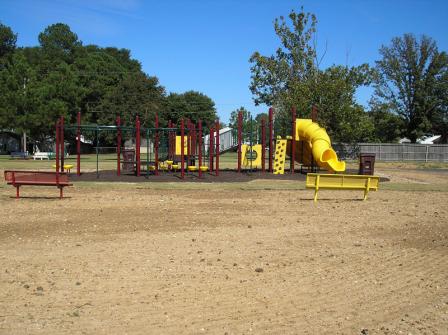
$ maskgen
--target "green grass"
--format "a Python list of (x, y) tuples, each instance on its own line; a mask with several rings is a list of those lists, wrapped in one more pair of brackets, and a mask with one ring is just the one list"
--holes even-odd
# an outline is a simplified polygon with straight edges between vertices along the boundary
[(114, 189), (119, 189), (123, 188), (136, 189), (171, 190), (208, 190), (212, 191), (229, 190), (305, 190), (305, 183), (297, 181), (287, 181), (283, 180), (279, 181), (271, 180), (255, 180), (247, 182), (229, 182), (221, 183), (173, 182), (136, 183), (97, 182), (77, 182), (76, 187), (88, 187)]
[[(127, 188), (160, 189), (189, 190), (296, 190), (303, 190), (305, 187), (303, 182), (278, 180), (255, 180), (248, 182), (222, 183), (169, 182), (145, 183), (87, 182), (77, 182), (76, 185), (80, 187), (119, 188)], [(25, 160), (11, 159), (6, 155), (0, 155), (0, 170), (12, 169), (53, 170), (52, 166), (56, 162), (53, 160)], [(403, 191), (425, 191), (448, 192), (448, 184), (428, 184), (406, 183), (394, 183), (384, 182), (380, 184), (380, 190)], [(448, 168), (448, 163), (385, 163), (381, 162), (378, 167), (381, 168), (398, 168), (441, 169)], [(99, 170), (116, 170), (116, 154), (101, 154), (99, 157)], [(220, 168), (225, 169), (236, 169), (237, 165), (237, 152), (229, 152), (220, 156)], [(81, 171), (90, 170), (91, 171), (96, 169), (96, 154), (81, 155)], [(72, 164), (76, 166), (76, 156), (71, 156), (64, 161), (68, 164)], [(146, 154), (141, 154), (141, 160), (146, 162)], [(5, 185), (0, 185), (1, 189)]]
[[(16, 159), (12, 159), (7, 155), (0, 155), (0, 169), (53, 169), (51, 165), (55, 164), (55, 160), (38, 160), (34, 161), (33, 159), (24, 160)], [(100, 154), (98, 157), (98, 166), (99, 170), (116, 170), (117, 166), (117, 158), (116, 154)], [(228, 152), (220, 155), (220, 169), (237, 169), (237, 152)], [(83, 169), (92, 170), (96, 169), (96, 154), (89, 154), (87, 155), (81, 155), (81, 172)], [(65, 159), (65, 164), (74, 164), (74, 171), (76, 168), (76, 156), (71, 156)], [(144, 153), (140, 155), (142, 163), (146, 162), (146, 155)], [(208, 160), (206, 164), (208, 166)]]

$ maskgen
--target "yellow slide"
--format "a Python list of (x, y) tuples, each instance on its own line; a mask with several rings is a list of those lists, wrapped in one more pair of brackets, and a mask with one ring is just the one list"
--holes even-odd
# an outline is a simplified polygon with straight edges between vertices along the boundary
[(321, 128), (318, 124), (309, 119), (296, 119), (296, 132), (295, 136), (296, 144), (296, 160), (298, 159), (297, 155), (302, 148), (299, 148), (303, 143), (298, 141), (304, 141), (312, 153), (314, 159), (320, 167), (332, 172), (341, 172), (345, 171), (345, 161), (339, 161), (336, 153), (332, 148), (330, 139), (325, 129)]

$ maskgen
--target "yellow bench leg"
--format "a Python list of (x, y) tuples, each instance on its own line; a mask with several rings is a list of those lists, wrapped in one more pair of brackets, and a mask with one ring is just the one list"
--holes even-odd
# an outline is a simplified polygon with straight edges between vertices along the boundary
[(368, 192), (369, 194), (370, 184), (370, 178), (368, 178), (366, 182), (366, 187), (364, 191), (364, 196), (363, 201), (367, 200)]
[(317, 202), (318, 196), (319, 185), (320, 177), (318, 174), (315, 181), (315, 187), (314, 202)]

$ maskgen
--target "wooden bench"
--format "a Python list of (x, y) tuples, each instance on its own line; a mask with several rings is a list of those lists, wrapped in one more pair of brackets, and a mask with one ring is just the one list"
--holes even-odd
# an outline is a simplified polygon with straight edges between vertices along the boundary
[(60, 192), (60, 198), (63, 198), (63, 188), (67, 186), (72, 186), (66, 173), (61, 173), (38, 171), (26, 171), (6, 170), (4, 173), (5, 180), (7, 184), (16, 187), (16, 198), (20, 198), (19, 190), (20, 186), (26, 185), (41, 186), (55, 186), (59, 188)]
[(13, 159), (27, 159), (29, 158), (28, 153), (29, 152), (11, 152), (10, 156), (12, 160)]
[(33, 160), (40, 159), (40, 160), (47, 159), (49, 160), (50, 158), (51, 153), (49, 152), (35, 152), (33, 156)]
[(379, 184), (379, 176), (361, 175), (355, 175), (333, 174), (322, 174), (308, 173), (306, 180), (306, 188), (311, 188), (315, 190), (314, 199), (315, 203), (317, 201), (318, 191), (319, 189), (348, 190), (364, 190), (364, 196), (363, 200), (367, 199), (368, 192), (371, 190), (375, 191), (378, 190)]

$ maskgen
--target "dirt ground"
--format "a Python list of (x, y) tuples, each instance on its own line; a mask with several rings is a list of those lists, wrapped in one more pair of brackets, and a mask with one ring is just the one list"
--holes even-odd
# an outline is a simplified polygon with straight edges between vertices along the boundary
[[(14, 189), (3, 184), (0, 190), (0, 334), (448, 334), (448, 192), (429, 192), (382, 190), (370, 194), (368, 200), (363, 203), (361, 191), (321, 191), (319, 203), (313, 204), (311, 190), (287, 190), (289, 183), (304, 184), (301, 180), (278, 180), (278, 190), (263, 186), (265, 181), (248, 181), (252, 188), (243, 187), (188, 189), (159, 189), (143, 184), (80, 183), (66, 190), (67, 199), (57, 200), (57, 189), (23, 187), (21, 200), (13, 200)], [(448, 174), (419, 171), (398, 172), (383, 170), (379, 175), (401, 183), (448, 183)]]

